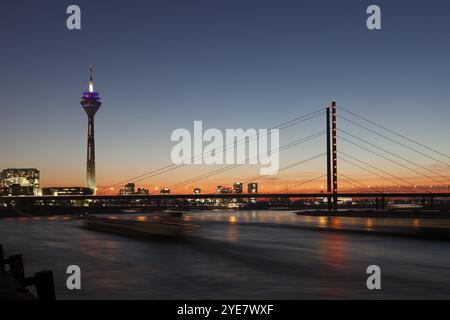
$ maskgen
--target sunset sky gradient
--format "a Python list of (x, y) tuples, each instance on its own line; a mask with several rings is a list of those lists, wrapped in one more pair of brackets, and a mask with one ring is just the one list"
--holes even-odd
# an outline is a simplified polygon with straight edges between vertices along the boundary
[[(192, 130), (194, 120), (201, 120), (210, 128), (269, 128), (324, 107), (335, 99), (338, 105), (446, 154), (450, 154), (450, 46), (449, 1), (375, 1), (382, 8), (382, 30), (371, 31), (366, 28), (366, 8), (373, 2), (360, 0), (340, 1), (236, 0), (76, 1), (82, 11), (82, 31), (69, 31), (66, 27), (66, 8), (73, 2), (61, 1), (5, 0), (0, 11), (0, 37), (2, 41), (0, 61), (0, 138), (1, 144), (0, 169), (12, 167), (34, 167), (40, 169), (43, 186), (85, 186), (87, 119), (79, 103), (88, 81), (88, 66), (93, 63), (95, 84), (104, 104), (96, 116), (97, 185), (101, 188), (117, 183), (170, 164), (171, 132), (179, 127)], [(401, 140), (440, 161), (435, 161), (384, 139), (342, 119), (338, 119), (338, 128), (389, 150), (440, 175), (397, 159), (401, 163), (433, 178), (427, 178), (340, 140), (338, 148), (342, 151), (403, 179), (411, 185), (446, 188), (450, 183), (450, 158)], [(206, 191), (213, 191), (216, 185), (230, 185), (234, 182), (260, 182), (263, 191), (271, 192), (288, 188), (292, 191), (316, 191), (326, 184), (324, 178), (295, 188), (306, 180), (325, 174), (325, 156), (306, 164), (283, 171), (272, 177), (259, 177), (259, 166), (245, 166), (208, 179), (179, 187), (177, 192), (191, 192), (193, 187), (200, 186)], [(189, 166), (136, 183), (154, 191), (159, 187), (166, 187), (222, 167), (218, 166)], [(339, 170), (346, 176), (360, 181), (353, 188), (405, 188), (339, 160)], [(281, 168), (325, 151), (325, 137), (323, 136), (281, 153)], [(325, 117), (321, 116), (281, 131), (281, 145), (325, 129)], [(360, 124), (368, 124), (337, 109), (340, 114)], [(351, 189), (351, 184), (341, 180), (341, 189)]]

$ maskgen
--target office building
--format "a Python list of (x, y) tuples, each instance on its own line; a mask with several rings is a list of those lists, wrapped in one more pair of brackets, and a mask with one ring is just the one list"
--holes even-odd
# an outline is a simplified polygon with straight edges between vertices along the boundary
[(81, 195), (79, 196), (86, 195), (93, 195), (93, 190), (89, 188), (83, 187), (49, 187), (47, 188), (43, 188), (42, 191), (42, 195), (45, 196), (64, 196)]
[(124, 189), (120, 189), (119, 193), (121, 194), (119, 195), (130, 195), (135, 194), (135, 184), (133, 183), (129, 183), (125, 185)]
[[(249, 183), (248, 186), (248, 194), (257, 194), (258, 192), (258, 184), (256, 183)], [(252, 203), (256, 203), (256, 198), (249, 198), (249, 202)]]
[(243, 184), (239, 182), (240, 183), (234, 183), (233, 188), (233, 193), (235, 193), (239, 194), (243, 193)]
[(248, 193), (250, 194), (254, 194), (258, 193), (258, 184), (256, 183), (249, 183), (248, 186)]
[(40, 174), (39, 170), (32, 168), (10, 168), (2, 171), (0, 184), (5, 193), (9, 195), (38, 195), (40, 186)]
[(171, 190), (168, 188), (164, 188), (160, 189), (160, 194), (162, 195), (166, 195), (170, 194)]
[(216, 191), (218, 193), (225, 194), (230, 193), (232, 192), (232, 188), (223, 186), (217, 186)]
[(137, 194), (142, 195), (149, 195), (149, 190), (144, 188), (138, 188), (137, 190)]

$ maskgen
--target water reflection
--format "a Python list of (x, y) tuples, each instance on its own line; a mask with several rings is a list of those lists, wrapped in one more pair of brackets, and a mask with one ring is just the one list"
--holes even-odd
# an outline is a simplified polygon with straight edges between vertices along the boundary
[(230, 225), (227, 232), (227, 239), (232, 242), (238, 242), (239, 238), (239, 232), (238, 228), (234, 225)]
[(320, 217), (318, 218), (319, 226), (320, 228), (324, 228), (327, 227), (328, 223), (327, 222), (327, 217)]
[(366, 230), (370, 231), (374, 229), (373, 228), (374, 224), (373, 219), (369, 219), (371, 218), (367, 219), (366, 226)]
[(232, 215), (229, 217), (229, 220), (230, 224), (236, 224), (238, 220), (237, 220), (236, 216)]

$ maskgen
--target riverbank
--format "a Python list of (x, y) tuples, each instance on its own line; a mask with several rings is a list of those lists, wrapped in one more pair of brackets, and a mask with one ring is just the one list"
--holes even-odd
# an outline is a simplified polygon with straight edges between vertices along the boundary
[(396, 219), (450, 219), (450, 212), (447, 210), (443, 210), (423, 209), (419, 210), (397, 209), (380, 210), (362, 209), (342, 209), (337, 211), (319, 210), (303, 210), (295, 211), (296, 214), (300, 216), (313, 216), (317, 217), (321, 216), (330, 217), (343, 217), (366, 218), (380, 218), (387, 219), (391, 218)]

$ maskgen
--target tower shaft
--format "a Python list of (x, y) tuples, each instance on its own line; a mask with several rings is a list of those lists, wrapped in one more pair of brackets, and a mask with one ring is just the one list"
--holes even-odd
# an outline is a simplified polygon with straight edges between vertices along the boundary
[(96, 189), (95, 159), (95, 144), (94, 123), (94, 119), (95, 115), (101, 106), (100, 97), (98, 93), (94, 91), (94, 87), (92, 71), (92, 65), (90, 68), (90, 78), (89, 80), (88, 91), (84, 92), (83, 93), (81, 104), (88, 117), (88, 126), (87, 149), (87, 164), (86, 177), (87, 179), (86, 184), (93, 192), (95, 195)]
[(94, 116), (88, 116), (88, 127), (87, 150), (87, 187), (95, 191), (96, 187), (95, 166), (95, 145), (94, 122)]

